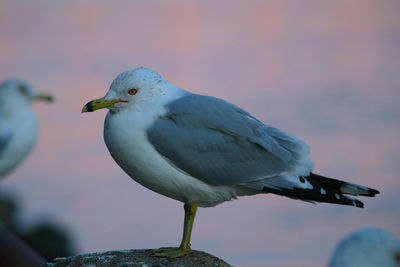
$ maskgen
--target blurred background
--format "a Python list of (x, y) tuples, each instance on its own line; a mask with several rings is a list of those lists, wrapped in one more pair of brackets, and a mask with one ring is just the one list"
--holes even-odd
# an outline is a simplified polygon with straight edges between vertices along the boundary
[(70, 252), (75, 254), (111, 250), (179, 245), (182, 231), (183, 205), (140, 186), (126, 175), (111, 158), (105, 146), (102, 135), (105, 110), (89, 114), (80, 114), (81, 107), (88, 101), (105, 95), (114, 77), (122, 71), (142, 66), (155, 70), (173, 84), (196, 93), (217, 96), (239, 105), (267, 124), (271, 124), (304, 140), (311, 146), (311, 157), (316, 165), (315, 172), (375, 188), (382, 192), (375, 198), (363, 198), (365, 209), (323, 204), (316, 205), (272, 195), (246, 197), (208, 209), (199, 209), (192, 236), (192, 248), (209, 252), (236, 266), (322, 266), (326, 264), (338, 241), (354, 229), (372, 226), (384, 228), (400, 237), (400, 185), (398, 167), (400, 163), (400, 16), (400, 2), (395, 0), (321, 1), (237, 1), (233, 0), (211, 1), (105, 1), (44, 1), (0, 0), (0, 80), (15, 77), (26, 79), (40, 92), (52, 93), (57, 101), (52, 105), (36, 103), (35, 107), (40, 123), (39, 141), (33, 151), (17, 170), (1, 181), (0, 192), (11, 195), (20, 205), (19, 220), (29, 229), (41, 222), (52, 222), (66, 232), (74, 247)]

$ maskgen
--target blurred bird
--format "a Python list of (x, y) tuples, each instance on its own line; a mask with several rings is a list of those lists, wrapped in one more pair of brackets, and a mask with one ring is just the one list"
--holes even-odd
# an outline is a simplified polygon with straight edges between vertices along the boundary
[(184, 203), (185, 216), (183, 237), (180, 247), (158, 249), (154, 255), (158, 256), (177, 257), (185, 255), (190, 252), (190, 237), (197, 206), (211, 207), (239, 196), (272, 193), (310, 202), (324, 202), (363, 207), (363, 202), (346, 195), (375, 196), (377, 190), (311, 173), (314, 166), (308, 157), (309, 148), (303, 141), (276, 128), (264, 124), (244, 110), (223, 100), (213, 97), (194, 94), (172, 85), (155, 72), (145, 68), (139, 68), (132, 71), (126, 71), (117, 76), (105, 97), (91, 101), (83, 107), (82, 112), (89, 112), (104, 108), (109, 109), (104, 126), (104, 138), (111, 155), (121, 168), (133, 179), (144, 186), (156, 192)]
[(38, 100), (42, 100), (50, 102), (54, 99), (48, 95), (37, 94), (34, 90), (31, 85), (24, 81), (19, 79), (11, 79), (5, 81), (0, 84), (0, 179), (19, 165), (35, 144), (37, 133), (37, 119), (31, 107), (31, 102)]
[(335, 250), (330, 261), (329, 267), (357, 267), (361, 266), (366, 267), (400, 267), (400, 243), (398, 239), (390, 233), (385, 230), (377, 228), (366, 228), (355, 231), (341, 241)]

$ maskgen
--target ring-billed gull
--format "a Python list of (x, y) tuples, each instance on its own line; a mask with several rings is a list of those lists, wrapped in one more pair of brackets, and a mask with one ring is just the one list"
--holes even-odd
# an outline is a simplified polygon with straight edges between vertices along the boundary
[(346, 195), (374, 196), (378, 191), (366, 187), (321, 176), (311, 173), (314, 166), (308, 157), (309, 148), (303, 141), (278, 129), (264, 124), (239, 107), (217, 98), (190, 93), (171, 84), (154, 71), (144, 68), (139, 68), (132, 71), (125, 71), (116, 77), (105, 97), (91, 101), (83, 107), (82, 112), (89, 112), (104, 108), (109, 108), (104, 125), (104, 138), (106, 145), (117, 164), (133, 179), (144, 186), (156, 192), (184, 203), (185, 216), (183, 237), (180, 247), (156, 250), (155, 256), (179, 257), (187, 254), (190, 250), (190, 236), (197, 207), (211, 207), (239, 196), (272, 193), (311, 202), (324, 202), (363, 207), (363, 203)]
[(21, 163), (24, 158), (31, 150), (35, 143), (37, 136), (37, 119), (31, 107), (31, 102), (38, 100), (52, 101), (52, 96), (36, 93), (32, 86), (25, 81), (18, 79), (10, 79), (0, 83), (0, 178), (3, 177)]
[(329, 266), (332, 267), (357, 267), (361, 266), (366, 267), (373, 267), (377, 266), (382, 267), (400, 267), (400, 243), (398, 239), (389, 232), (385, 230), (377, 228), (363, 228), (352, 233), (341, 241), (338, 245), (333, 254)]

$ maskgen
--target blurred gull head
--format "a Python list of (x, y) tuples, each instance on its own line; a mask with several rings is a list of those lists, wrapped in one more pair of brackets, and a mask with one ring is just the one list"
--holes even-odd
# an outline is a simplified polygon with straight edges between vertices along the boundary
[(390, 233), (385, 230), (377, 228), (365, 228), (354, 232), (342, 240), (337, 247), (334, 252), (330, 262), (330, 267), (356, 267), (360, 266), (367, 267), (371, 266), (390, 267), (400, 267), (400, 243), (398, 239)]

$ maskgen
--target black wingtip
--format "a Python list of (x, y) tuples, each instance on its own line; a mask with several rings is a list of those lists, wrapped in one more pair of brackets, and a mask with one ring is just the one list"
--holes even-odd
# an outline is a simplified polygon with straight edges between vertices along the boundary
[(353, 202), (355, 205), (355, 207), (362, 208), (364, 208), (364, 203), (356, 199), (352, 200), (355, 202)]
[(370, 193), (372, 197), (376, 195), (376, 194), (380, 194), (380, 191), (370, 188), (367, 188), (370, 190), (368, 190)]
[(380, 191), (376, 190), (377, 189), (368, 188), (368, 191), (365, 193), (361, 193), (360, 195), (368, 197), (375, 197), (375, 195), (380, 194)]

